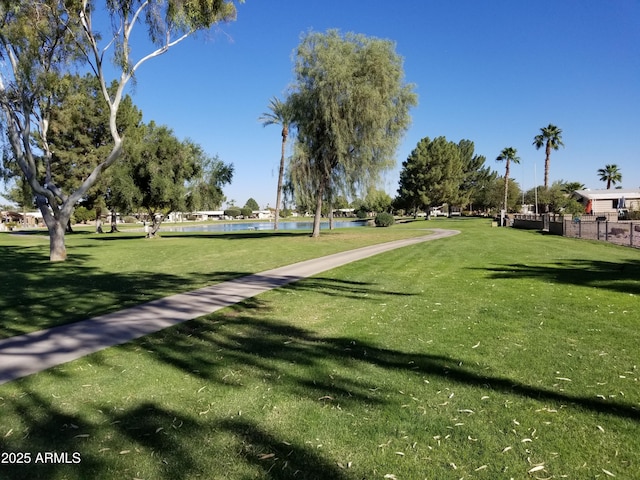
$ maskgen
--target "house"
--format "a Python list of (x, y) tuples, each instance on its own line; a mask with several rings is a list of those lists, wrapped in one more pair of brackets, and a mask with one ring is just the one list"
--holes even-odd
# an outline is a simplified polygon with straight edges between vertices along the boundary
[(587, 189), (574, 191), (571, 196), (584, 206), (586, 214), (601, 215), (609, 215), (622, 213), (623, 211), (636, 210), (640, 210), (640, 189), (611, 189), (591, 190)]

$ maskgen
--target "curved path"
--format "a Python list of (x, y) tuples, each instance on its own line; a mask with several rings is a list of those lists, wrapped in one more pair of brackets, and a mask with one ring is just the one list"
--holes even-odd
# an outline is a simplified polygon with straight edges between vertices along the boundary
[(349, 263), (402, 247), (455, 235), (461, 232), (454, 230), (432, 229), (434, 234), (373, 245), (301, 262), (205, 287), (191, 292), (166, 297), (123, 310), (82, 321), (0, 340), (0, 384), (68, 362), (111, 346), (118, 345), (160, 330), (213, 312), (264, 292)]

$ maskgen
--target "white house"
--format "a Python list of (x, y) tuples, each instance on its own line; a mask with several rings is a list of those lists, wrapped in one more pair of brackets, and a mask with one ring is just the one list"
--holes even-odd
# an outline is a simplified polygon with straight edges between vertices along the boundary
[(586, 214), (602, 215), (613, 214), (617, 214), (621, 211), (640, 210), (640, 189), (610, 189), (588, 190), (578, 190), (573, 192), (572, 197), (584, 206)]

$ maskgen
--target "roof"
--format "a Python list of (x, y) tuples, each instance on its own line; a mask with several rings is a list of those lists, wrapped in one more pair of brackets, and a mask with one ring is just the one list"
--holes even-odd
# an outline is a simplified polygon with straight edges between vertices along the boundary
[(626, 199), (640, 199), (640, 189), (607, 189), (591, 190), (585, 189), (587, 190), (580, 190), (574, 191), (574, 194), (587, 199), (598, 200), (618, 199), (622, 197)]

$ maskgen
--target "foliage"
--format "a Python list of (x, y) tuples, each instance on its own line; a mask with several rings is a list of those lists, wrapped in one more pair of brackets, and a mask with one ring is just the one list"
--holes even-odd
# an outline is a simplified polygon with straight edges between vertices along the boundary
[(320, 234), (320, 219), (323, 201), (345, 191), (352, 192), (375, 184), (380, 171), (390, 167), (399, 141), (409, 124), (409, 108), (416, 104), (416, 96), (412, 91), (413, 87), (403, 83), (402, 59), (397, 55), (391, 42), (350, 33), (342, 35), (334, 29), (324, 34), (311, 32), (304, 36), (296, 52), (295, 62), (296, 82), (290, 99), (293, 109), (299, 147), (294, 152), (295, 157), (292, 178), (295, 190), (312, 188), (315, 211), (313, 237)]
[(481, 207), (479, 199), (481, 194), (481, 190), (485, 189), (499, 175), (488, 166), (483, 166), (486, 160), (486, 156), (474, 154), (474, 142), (462, 139), (458, 144), (460, 150), (463, 167), (464, 177), (460, 186), (460, 198), (459, 205), (462, 206), (470, 205), (470, 208), (476, 207)]
[(200, 167), (196, 172), (195, 176), (187, 182), (186, 203), (186, 208), (192, 211), (207, 210), (217, 210), (221, 208), (222, 203), (226, 198), (222, 189), (226, 184), (230, 184), (233, 178), (234, 168), (233, 164), (225, 164), (217, 155), (212, 157), (206, 154), (201, 146), (187, 140), (186, 142)]
[(580, 182), (569, 182), (559, 181), (562, 185), (562, 191), (566, 194), (572, 194), (574, 191), (583, 190), (586, 188), (584, 184)]
[(504, 161), (506, 166), (505, 168), (504, 183), (504, 201), (502, 205), (503, 208), (508, 211), (508, 198), (510, 166), (511, 161), (516, 164), (520, 162), (520, 159), (517, 155), (517, 150), (512, 147), (505, 147), (496, 159), (496, 161)]
[(606, 182), (606, 188), (610, 189), (612, 185), (616, 185), (618, 183), (622, 181), (622, 175), (619, 168), (616, 164), (607, 164), (604, 168), (598, 169), (597, 173), (601, 181)]
[(253, 213), (253, 209), (252, 209), (248, 207), (244, 207), (240, 209), (240, 211), (241, 215), (245, 218), (249, 218), (251, 217)]
[(383, 190), (372, 188), (367, 192), (364, 202), (368, 211), (373, 212), (383, 212), (391, 210), (392, 198)]
[(446, 203), (456, 205), (461, 201), (460, 187), (465, 177), (461, 155), (461, 150), (457, 144), (447, 141), (445, 137), (438, 137), (432, 140), (428, 136), (419, 141), (416, 147), (402, 165), (399, 184), (397, 207), (402, 207), (415, 213), (419, 210), (427, 210), (431, 207)]
[(544, 182), (544, 187), (548, 189), (549, 183), (550, 155), (552, 150), (558, 150), (560, 146), (564, 146), (562, 139), (562, 130), (554, 125), (550, 124), (546, 127), (540, 129), (541, 133), (535, 136), (533, 144), (538, 150), (543, 146), (545, 146), (545, 159)]
[(260, 208), (256, 200), (252, 198), (249, 198), (245, 204), (245, 207), (251, 209), (252, 211), (256, 211), (260, 210)]
[[(478, 193), (476, 198), (477, 206), (486, 211), (497, 213), (504, 206), (504, 178), (496, 177), (485, 185)], [(511, 212), (518, 211), (520, 208), (522, 197), (522, 193), (520, 187), (511, 177), (508, 181), (508, 206), (507, 210)]]
[(358, 219), (365, 219), (369, 217), (369, 211), (364, 205), (362, 206), (361, 206), (355, 210), (355, 214)]
[(138, 222), (138, 219), (135, 217), (128, 215), (126, 216), (124, 216), (123, 221), (124, 223), (129, 224), (134, 224)]
[(72, 217), (75, 223), (86, 223), (96, 218), (96, 214), (95, 210), (90, 210), (83, 206), (80, 206), (75, 209)]
[[(141, 65), (166, 51), (196, 31), (208, 29), (217, 22), (235, 20), (236, 9), (232, 1), (206, 0), (195, 2), (172, 0), (166, 2), (146, 1), (105, 1), (103, 9), (109, 17), (106, 21), (94, 22), (95, 2), (71, 0), (67, 1), (37, 0), (14, 2), (5, 0), (0, 3), (0, 57), (7, 61), (0, 78), (0, 112), (6, 125), (7, 139), (16, 162), (32, 190), (49, 231), (51, 261), (66, 260), (64, 233), (74, 208), (103, 173), (122, 154), (123, 138), (117, 127), (117, 116), (126, 85), (131, 81)], [(103, 126), (111, 135), (109, 152), (93, 168), (87, 166), (85, 175), (76, 179), (78, 186), (70, 191), (64, 191), (54, 178), (51, 168), (54, 162), (52, 147), (49, 142), (49, 128), (52, 112), (64, 87), (65, 74), (77, 70), (93, 72), (98, 81), (105, 109), (108, 113), (108, 121)], [(152, 51), (135, 59), (130, 41), (136, 26), (143, 24), (153, 45)], [(109, 91), (105, 63), (110, 61), (116, 65), (117, 80), (113, 92)], [(111, 32), (99, 32), (93, 27), (99, 24), (112, 26)]]
[(376, 226), (379, 227), (388, 227), (394, 224), (395, 222), (394, 216), (391, 214), (386, 212), (382, 212), (377, 214), (374, 221)]
[(180, 142), (167, 126), (159, 126), (152, 122), (142, 129), (142, 138), (127, 143), (126, 162), (120, 162), (112, 167), (112, 182), (110, 186), (110, 200), (123, 212), (132, 212), (143, 208), (154, 222), (149, 234), (150, 238), (156, 235), (163, 217), (173, 211), (185, 209), (187, 204), (185, 182), (194, 178), (201, 170), (202, 149), (191, 142)]
[[(547, 206), (550, 212), (555, 213), (561, 213), (565, 212), (571, 214), (584, 213), (584, 206), (578, 202), (570, 198), (569, 194), (565, 193), (566, 185), (562, 180), (553, 182), (550, 188), (545, 189), (543, 185), (537, 186), (537, 204), (539, 212), (545, 211)], [(525, 202), (531, 204), (535, 204), (536, 200), (536, 189), (532, 188), (525, 193)]]
[(224, 211), (224, 215), (228, 217), (234, 218), (238, 217), (243, 214), (242, 213), (241, 208), (233, 206), (225, 210)]

